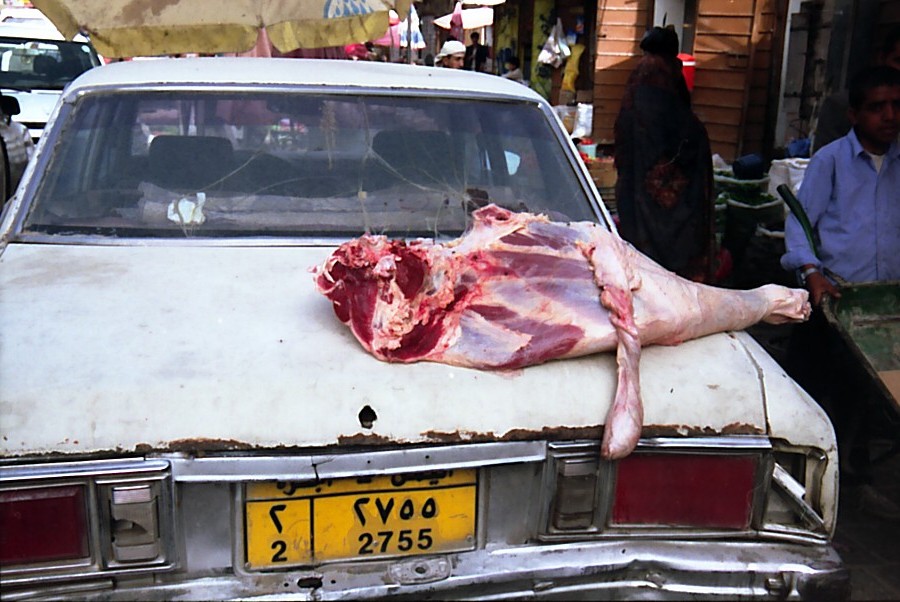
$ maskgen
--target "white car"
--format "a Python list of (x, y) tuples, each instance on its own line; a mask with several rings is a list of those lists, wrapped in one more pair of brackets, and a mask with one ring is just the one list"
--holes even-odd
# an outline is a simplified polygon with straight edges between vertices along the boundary
[(200, 58), (117, 63), (90, 70), (69, 85), (0, 228), (0, 587), (8, 598), (136, 599), (589, 598), (828, 598), (848, 595), (848, 572), (830, 543), (836, 520), (838, 485), (835, 437), (825, 414), (745, 332), (722, 333), (674, 346), (645, 348), (640, 364), (646, 423), (636, 451), (620, 462), (600, 459), (598, 437), (617, 383), (614, 353), (550, 362), (513, 372), (491, 372), (430, 363), (390, 364), (366, 354), (315, 286), (309, 269), (323, 262), (340, 243), (367, 232), (447, 241), (462, 234), (473, 201), (614, 227), (588, 173), (551, 106), (532, 90), (503, 78), (461, 71), (364, 62), (285, 59)]
[(14, 23), (38, 26), (42, 26), (53, 25), (50, 21), (39, 9), (23, 6), (5, 6), (0, 9), (0, 23)]
[(1, 151), (3, 156), (0, 184), (0, 207), (11, 196), (16, 189), (34, 152), (34, 143), (27, 128), (14, 119), (21, 111), (17, 101), (14, 97), (4, 96), (0, 91), (0, 141), (2, 145)]
[(65, 39), (49, 21), (43, 22), (33, 19), (20, 22), (8, 21), (0, 22), (0, 90), (6, 95), (17, 99), (21, 108), (21, 113), (18, 120), (29, 128), (34, 143), (38, 141), (48, 118), (66, 85), (83, 72), (101, 64), (101, 60), (87, 39), (80, 35), (70, 41)]

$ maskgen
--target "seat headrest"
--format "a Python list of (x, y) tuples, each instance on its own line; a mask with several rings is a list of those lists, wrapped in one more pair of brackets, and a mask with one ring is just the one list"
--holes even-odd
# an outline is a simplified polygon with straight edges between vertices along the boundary
[(33, 64), (33, 72), (43, 75), (54, 75), (56, 70), (57, 70), (58, 64), (57, 60), (50, 56), (44, 55), (39, 55), (34, 57)]
[(414, 182), (427, 185), (442, 182), (450, 182), (455, 179), (450, 175), (453, 170), (453, 152), (448, 134), (441, 131), (382, 130), (374, 136), (372, 144), (373, 150), (396, 171)]
[(153, 138), (149, 148), (149, 159), (151, 179), (154, 183), (165, 188), (178, 189), (204, 190), (220, 182), (232, 170), (233, 160), (233, 149), (230, 141), (225, 138), (210, 136), (186, 136), (163, 135)]

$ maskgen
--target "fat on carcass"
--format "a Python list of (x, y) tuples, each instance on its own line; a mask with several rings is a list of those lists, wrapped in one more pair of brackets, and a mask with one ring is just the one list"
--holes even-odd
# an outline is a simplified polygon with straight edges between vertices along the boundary
[(442, 245), (426, 239), (405, 242), (378, 235), (365, 235), (341, 245), (322, 265), (312, 269), (318, 290), (331, 300), (337, 317), (348, 326), (365, 349), (378, 359), (390, 362), (430, 361), (481, 369), (516, 369), (552, 360), (617, 350), (617, 390), (605, 422), (601, 452), (608, 459), (623, 458), (633, 450), (641, 434), (643, 411), (639, 385), (639, 360), (642, 345), (657, 344), (669, 345), (721, 331), (744, 329), (758, 322), (781, 323), (806, 320), (810, 313), (807, 291), (772, 284), (749, 290), (732, 290), (690, 282), (660, 266), (604, 227), (590, 222), (554, 223), (543, 215), (511, 212), (493, 204), (473, 212), (471, 227), (460, 238)]

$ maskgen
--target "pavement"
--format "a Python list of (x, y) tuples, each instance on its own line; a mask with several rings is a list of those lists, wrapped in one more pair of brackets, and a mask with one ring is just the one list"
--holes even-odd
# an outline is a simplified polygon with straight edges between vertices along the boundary
[[(862, 489), (842, 481), (839, 503), (837, 528), (833, 541), (833, 545), (851, 571), (851, 600), (900, 600), (900, 517), (886, 518), (874, 511)], [(750, 288), (771, 282), (796, 287), (791, 277), (781, 269), (777, 261), (783, 251), (783, 239), (762, 237), (758, 235), (751, 240), (726, 285), (738, 288)], [(880, 495), (900, 507), (900, 433), (887, 432), (879, 434), (873, 441), (870, 448), (874, 459), (872, 488)], [(792, 327), (760, 324), (747, 330), (777, 361), (782, 362)]]
[[(851, 571), (851, 600), (900, 600), (900, 517), (889, 520), (874, 515), (862, 507), (858, 488), (842, 486), (839, 504), (838, 523), (833, 545)], [(877, 464), (873, 473), (874, 481), (873, 488), (900, 507), (900, 454), (894, 453), (891, 457)], [(890, 449), (892, 442), (883, 438), (872, 447), (882, 452)]]

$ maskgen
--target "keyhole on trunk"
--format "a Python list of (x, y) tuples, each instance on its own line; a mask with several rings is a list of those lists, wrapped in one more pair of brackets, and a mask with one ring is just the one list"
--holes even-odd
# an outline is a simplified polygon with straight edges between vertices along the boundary
[(373, 409), (369, 405), (365, 405), (360, 411), (358, 417), (360, 423), (363, 428), (367, 429), (371, 429), (374, 423), (377, 419), (377, 415)]

